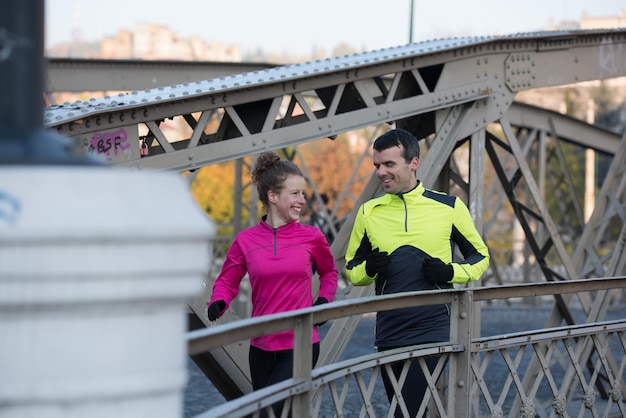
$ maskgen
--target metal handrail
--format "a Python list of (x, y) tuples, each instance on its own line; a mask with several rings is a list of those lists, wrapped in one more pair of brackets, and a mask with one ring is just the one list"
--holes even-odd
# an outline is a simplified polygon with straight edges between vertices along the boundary
[[(482, 301), (523, 297), (599, 291), (626, 288), (626, 277), (607, 278), (488, 287), (479, 287), (375, 296), (344, 300), (300, 310), (242, 320), (188, 332), (188, 355), (195, 355), (213, 348), (267, 334), (292, 329), (295, 334), (294, 363), (294, 377), (278, 384), (252, 393), (218, 406), (197, 417), (244, 416), (267, 408), (278, 400), (290, 400), (294, 416), (314, 416), (314, 411), (319, 412), (320, 400), (319, 392), (332, 386), (337, 378), (364, 379), (359, 373), (368, 368), (374, 370), (373, 380), (388, 363), (399, 361), (409, 362), (434, 353), (442, 355), (440, 370), (448, 363), (449, 371), (447, 388), (448, 394), (447, 413), (440, 397), (432, 391), (427, 394), (426, 401), (439, 402), (433, 407), (444, 416), (469, 416), (475, 392), (480, 389), (481, 371), (476, 364), (482, 360), (475, 357), (490, 351), (504, 350), (512, 344), (518, 347), (532, 346), (537, 351), (542, 343), (549, 345), (553, 353), (555, 344), (574, 338), (594, 338), (603, 333), (621, 333), (626, 330), (626, 321), (621, 321), (573, 326), (503, 337), (474, 338), (471, 334), (473, 304)], [(378, 353), (312, 369), (310, 360), (311, 324), (333, 319), (411, 306), (421, 306), (441, 303), (451, 303), (451, 339), (450, 343), (414, 346), (398, 350)], [(624, 409), (622, 399), (614, 393), (623, 385), (625, 364), (620, 364), (613, 375), (618, 381), (612, 383), (612, 402)], [(494, 402), (488, 394), (483, 394), (487, 399), (493, 416), (497, 416), (503, 402)], [(361, 416), (373, 416), (365, 400)], [(341, 408), (342, 398), (333, 392), (336, 408)], [(534, 411), (531, 401), (525, 397), (523, 407)], [(516, 382), (519, 393), (524, 393), (518, 378)], [(435, 383), (440, 375), (429, 377)], [(547, 376), (552, 377), (549, 370), (544, 370)], [(553, 403), (558, 407), (565, 401)], [(584, 384), (586, 396), (589, 388)], [(360, 386), (369, 386), (361, 381)], [(370, 379), (370, 386), (376, 384)]]

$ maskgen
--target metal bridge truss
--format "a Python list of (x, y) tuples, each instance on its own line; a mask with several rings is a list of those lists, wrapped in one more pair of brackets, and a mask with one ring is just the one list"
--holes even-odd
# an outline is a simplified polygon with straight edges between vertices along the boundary
[[(267, 69), (52, 106), (45, 109), (45, 125), (75, 140), (76, 146), (104, 156), (113, 164), (133, 170), (169, 170), (192, 173), (205, 166), (235, 159), (238, 192), (244, 190), (244, 176), (254, 154), (267, 150), (292, 148), (292, 158), (299, 158), (297, 145), (363, 129), (371, 139), (390, 125), (409, 130), (422, 140), (424, 150), (417, 176), (426, 186), (462, 195), (493, 252), (512, 237), (515, 227), (521, 228), (528, 253), (524, 261), (534, 260), (545, 280), (553, 281), (624, 274), (626, 231), (625, 140), (618, 135), (562, 115), (514, 102), (516, 92), (539, 88), (626, 76), (626, 30), (596, 30), (590, 31), (544, 32), (509, 36), (437, 40), (342, 57)], [(566, 160), (571, 149), (588, 149), (612, 159), (609, 174), (605, 177), (591, 218), (585, 223)], [(193, 356), (195, 361), (229, 399), (250, 391), (244, 343)], [(337, 361), (355, 329), (359, 318), (336, 319), (323, 343), (320, 365)], [(348, 179), (341, 198), (353, 201), (353, 207), (381, 192), (376, 177), (366, 182), (355, 174)], [(580, 301), (589, 317), (601, 319), (609, 303), (608, 291)], [(349, 213), (331, 248), (341, 269), (353, 216)], [(557, 306), (548, 326), (576, 323), (569, 311), (570, 297), (556, 295)], [(190, 303), (193, 327), (207, 326), (203, 313), (213, 277), (207, 277), (207, 292)], [(509, 272), (505, 266), (493, 263), (483, 281), (494, 279), (499, 283)], [(367, 296), (372, 289), (345, 287), (338, 299)], [(561, 207), (560, 213), (549, 213), (544, 196), (553, 196)], [(353, 182), (365, 183), (359, 196), (349, 194)], [(371, 164), (368, 151), (364, 152), (359, 164)], [(184, 128), (174, 131), (167, 128), (173, 121)], [(247, 206), (256, 220), (254, 201)], [(244, 208), (240, 201), (235, 205), (239, 215)], [(235, 223), (235, 232), (246, 226)], [(233, 312), (226, 320), (238, 318)], [(303, 159), (297, 161), (307, 171)]]

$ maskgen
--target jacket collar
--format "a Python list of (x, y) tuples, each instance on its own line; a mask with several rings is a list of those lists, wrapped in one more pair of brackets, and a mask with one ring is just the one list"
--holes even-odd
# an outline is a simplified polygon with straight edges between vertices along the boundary
[(404, 199), (404, 196), (412, 196), (421, 195), (424, 191), (425, 190), (423, 184), (418, 180), (416, 186), (412, 189), (406, 192), (404, 192), (396, 194), (397, 197)]
[(300, 223), (297, 221), (291, 222), (276, 228), (273, 227), (266, 222), (267, 215), (263, 215), (260, 222), (259, 223), (263, 228), (268, 230), (269, 231), (289, 231), (295, 228), (297, 228)]
[(369, 216), (373, 208), (380, 205), (385, 205), (392, 204), (392, 202), (397, 201), (415, 200), (419, 198), (424, 193), (425, 189), (422, 183), (418, 181), (418, 183), (416, 187), (406, 192), (399, 194), (391, 194), (387, 193), (377, 198), (372, 199), (368, 201), (363, 204), (363, 212), (365, 216)]

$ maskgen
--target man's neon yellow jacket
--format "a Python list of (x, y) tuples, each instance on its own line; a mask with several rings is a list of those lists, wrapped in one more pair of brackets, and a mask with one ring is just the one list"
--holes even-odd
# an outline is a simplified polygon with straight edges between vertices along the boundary
[[(417, 187), (410, 191), (399, 195), (387, 194), (364, 203), (358, 210), (346, 253), (346, 274), (351, 283), (358, 286), (370, 285), (374, 280), (377, 295), (442, 288), (452, 288), (452, 283), (466, 283), (477, 280), (489, 265), (488, 249), (476, 228), (467, 206), (457, 197), (426, 189), (420, 182)], [(376, 324), (376, 345), (380, 350), (422, 343), (449, 341), (449, 307), (445, 305), (420, 306), (378, 312)], [(422, 262), (429, 257), (438, 258), (453, 266), (453, 280), (442, 286), (425, 279)], [(391, 261), (385, 275), (367, 276), (364, 259), (370, 251), (377, 248), (388, 253)], [(452, 260), (455, 246), (463, 256), (463, 260)]]

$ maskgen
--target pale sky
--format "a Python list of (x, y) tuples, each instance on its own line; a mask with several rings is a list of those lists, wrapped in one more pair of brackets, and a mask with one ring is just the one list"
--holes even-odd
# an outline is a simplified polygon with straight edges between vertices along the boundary
[(403, 45), (409, 42), (410, 14), (411, 1), (414, 5), (413, 24), (413, 41), (418, 42), (441, 38), (498, 35), (545, 30), (552, 18), (557, 23), (566, 20), (580, 21), (585, 11), (592, 17), (616, 16), (626, 10), (626, 3), (622, 0), (430, 0), (319, 0), (313, 1), (281, 0), (45, 0), (46, 47), (72, 39), (72, 35), (77, 29), (83, 40), (94, 41), (116, 34), (118, 29), (134, 30), (138, 23), (163, 24), (181, 37), (199, 36), (208, 41), (219, 41), (227, 45), (239, 45), (243, 53), (252, 52), (260, 48), (265, 52), (309, 54), (315, 48), (323, 48), (330, 51), (344, 42), (360, 52)]

